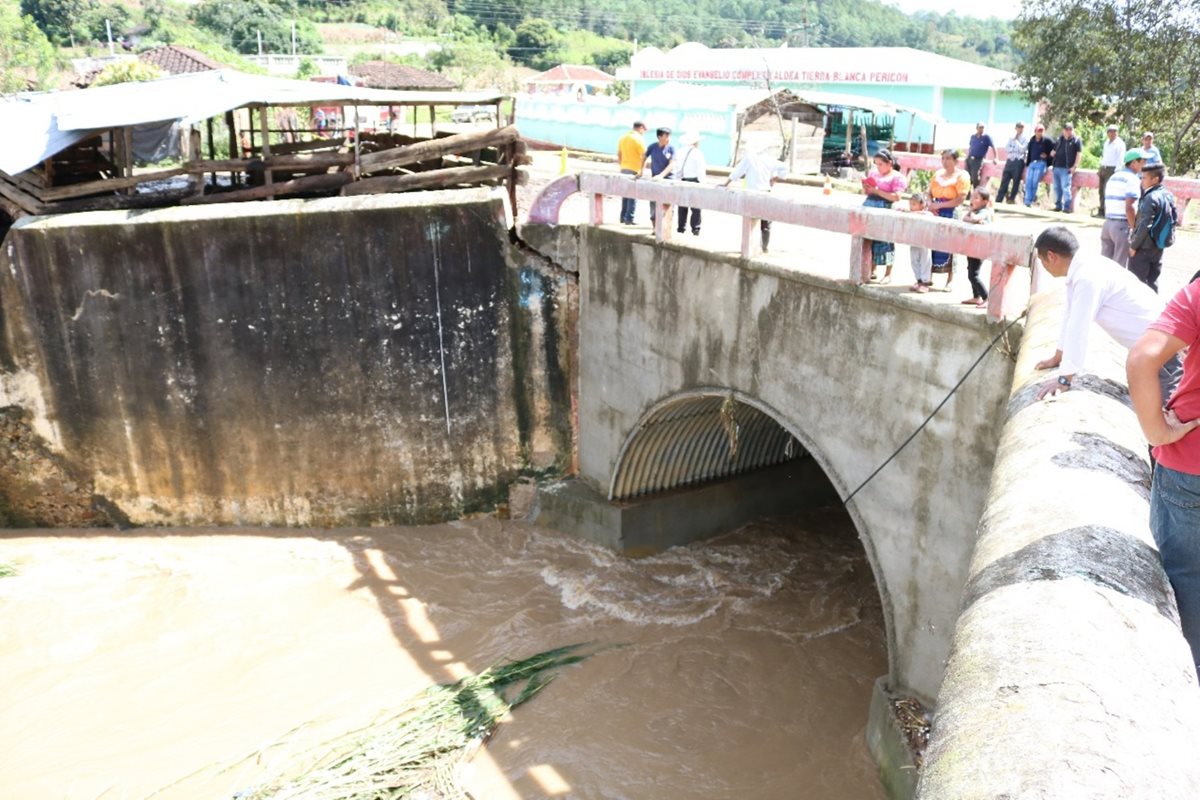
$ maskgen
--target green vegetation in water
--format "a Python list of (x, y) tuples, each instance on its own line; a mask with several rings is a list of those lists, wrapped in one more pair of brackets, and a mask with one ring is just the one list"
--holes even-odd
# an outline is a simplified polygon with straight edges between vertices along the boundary
[(247, 800), (398, 800), (402, 798), (466, 798), (458, 780), (461, 764), (492, 735), (502, 718), (513, 708), (529, 700), (553, 680), (556, 669), (581, 662), (597, 652), (584, 643), (545, 651), (526, 659), (505, 663), (454, 683), (434, 686), (413, 697), (399, 712), (386, 720), (322, 746), (327, 754), (303, 774), (283, 784), (263, 788), (241, 796)]
[(13, 566), (6, 563), (0, 562), (0, 578), (11, 577), (18, 574), (17, 569)]

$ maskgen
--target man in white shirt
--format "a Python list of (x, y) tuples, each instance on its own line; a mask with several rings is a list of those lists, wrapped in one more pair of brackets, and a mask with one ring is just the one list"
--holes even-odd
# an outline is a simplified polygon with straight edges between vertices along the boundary
[(1141, 150), (1146, 154), (1145, 166), (1150, 166), (1163, 164), (1160, 150), (1154, 144), (1155, 135), (1151, 132), (1143, 133)]
[(1015, 129), (1006, 146), (1006, 160), (996, 200), (997, 203), (1006, 202), (1010, 204), (1015, 203), (1019, 192), (1025, 165), (1028, 143), (1028, 139), (1024, 134), (1024, 123), (1019, 121), (1015, 125)]
[(1118, 134), (1119, 129), (1116, 124), (1109, 124), (1106, 131), (1106, 140), (1104, 144), (1098, 172), (1100, 205), (1096, 213), (1098, 217), (1105, 217), (1106, 213), (1104, 203), (1107, 182), (1122, 165), (1126, 149), (1124, 141)]
[[(1058, 368), (1057, 376), (1041, 384), (1036, 395), (1039, 400), (1071, 389), (1073, 378), (1083, 370), (1093, 321), (1125, 348), (1131, 347), (1160, 315), (1165, 304), (1159, 296), (1130, 272), (1107, 258), (1078, 254), (1078, 240), (1065, 226), (1054, 226), (1042, 231), (1034, 245), (1043, 268), (1053, 277), (1067, 277), (1067, 302), (1057, 351), (1053, 356), (1037, 363), (1036, 370)], [(1176, 356), (1164, 366), (1159, 375), (1164, 398), (1168, 398), (1178, 382), (1182, 369)]]
[[(728, 188), (733, 181), (745, 178), (747, 190), (769, 192), (777, 180), (785, 176), (788, 168), (781, 162), (769, 159), (762, 153), (748, 148), (746, 153), (722, 186)], [(762, 219), (757, 221), (760, 228), (762, 251), (765, 254), (769, 252), (770, 228), (770, 220)]]
[[(682, 151), (677, 150), (671, 169), (671, 177), (685, 182), (700, 183), (706, 174), (706, 165), (704, 157), (699, 147), (700, 135), (694, 132), (683, 135), (682, 140), (685, 147)], [(691, 208), (690, 226), (693, 234), (699, 236), (702, 219), (700, 208)], [(688, 208), (680, 206), (677, 222), (677, 233), (684, 233), (688, 222)]]
[(1141, 150), (1127, 151), (1123, 158), (1125, 167), (1108, 180), (1101, 207), (1106, 219), (1101, 231), (1101, 255), (1107, 258), (1111, 258), (1123, 267), (1128, 268), (1130, 232), (1136, 224), (1137, 204), (1141, 190), (1139, 174), (1145, 158)]

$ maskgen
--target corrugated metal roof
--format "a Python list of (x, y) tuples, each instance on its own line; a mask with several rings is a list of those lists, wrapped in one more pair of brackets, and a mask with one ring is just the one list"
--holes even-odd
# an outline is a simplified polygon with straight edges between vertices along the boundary
[(22, 94), (0, 105), (5, 124), (0, 130), (0, 171), (17, 174), (98, 131), (174, 121), (187, 126), (244, 106), (369, 105), (433, 105), (494, 104), (508, 96), (494, 92), (421, 92), (375, 89), (245, 74), (227, 69), (165, 77), (154, 81), (128, 83), (63, 92)]

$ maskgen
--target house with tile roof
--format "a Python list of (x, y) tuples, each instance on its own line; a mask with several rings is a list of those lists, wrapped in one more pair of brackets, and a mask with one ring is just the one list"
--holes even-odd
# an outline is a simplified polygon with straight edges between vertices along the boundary
[(441, 74), (409, 66), (387, 61), (369, 61), (363, 63), (351, 64), (348, 69), (351, 75), (360, 79), (361, 85), (371, 88), (399, 90), (428, 91), (440, 91), (456, 89), (456, 84)]

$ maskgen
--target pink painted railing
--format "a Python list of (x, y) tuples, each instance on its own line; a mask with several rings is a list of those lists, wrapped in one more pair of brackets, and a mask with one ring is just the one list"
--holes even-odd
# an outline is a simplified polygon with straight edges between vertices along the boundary
[(761, 192), (745, 191), (673, 181), (655, 181), (602, 173), (584, 173), (560, 178), (545, 187), (531, 206), (529, 222), (557, 225), (561, 206), (568, 197), (578, 191), (590, 197), (590, 222), (597, 225), (603, 223), (603, 198), (608, 195), (656, 202), (663, 211), (657, 215), (655, 237), (662, 243), (671, 238), (670, 207), (678, 205), (732, 214), (743, 217), (741, 255), (750, 259), (757, 251), (756, 220), (763, 219), (851, 235), (848, 279), (857, 285), (868, 281), (871, 273), (871, 241), (887, 241), (969, 256), (992, 262), (988, 308), (988, 317), (996, 321), (1004, 316), (1005, 289), (1016, 267), (1033, 267), (1032, 237), (968, 225), (958, 221), (926, 215), (913, 215), (890, 210), (859, 207), (849, 208), (799, 202)]
[[(1169, 177), (1163, 182), (1167, 189), (1173, 193), (1181, 205), (1181, 214), (1186, 214), (1187, 208), (1191, 200), (1200, 199), (1200, 180)], [(897, 157), (901, 171), (906, 175), (913, 171), (936, 171), (942, 168), (940, 155), (929, 155), (898, 153)], [(1081, 188), (1099, 189), (1098, 172), (1090, 170), (1077, 170), (1072, 180), (1072, 207), (1076, 207), (1075, 202)], [(1000, 158), (995, 165), (985, 161), (981, 168), (981, 175), (985, 178), (1000, 178), (1003, 172), (1004, 160)], [(1041, 182), (1050, 185), (1052, 178), (1051, 173), (1048, 169)], [(959, 166), (965, 169), (965, 161), (960, 159)]]

